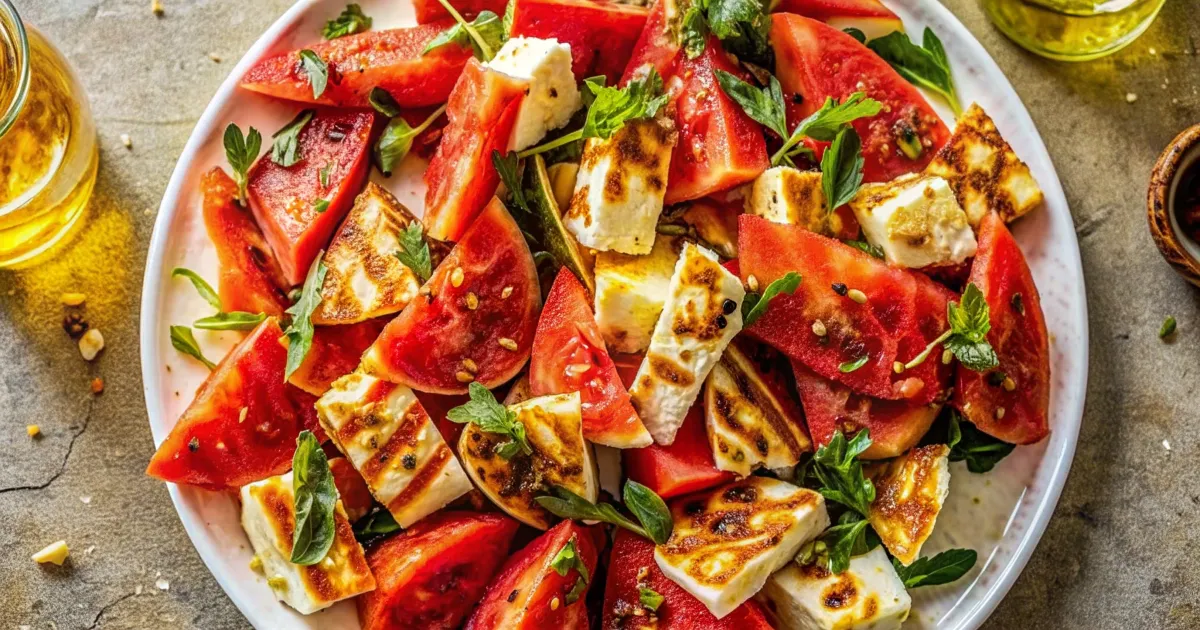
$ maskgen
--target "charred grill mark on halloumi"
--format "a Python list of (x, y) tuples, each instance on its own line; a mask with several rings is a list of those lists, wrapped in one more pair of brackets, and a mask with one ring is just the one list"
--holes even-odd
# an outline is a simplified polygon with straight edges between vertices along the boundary
[(935, 522), (949, 490), (948, 446), (935, 444), (913, 449), (901, 457), (868, 467), (865, 472), (875, 484), (876, 498), (871, 506), (868, 519), (889, 552), (907, 566), (918, 558), (921, 547), (933, 531)]
[(989, 210), (995, 210), (1005, 222), (1010, 222), (1031, 211), (1043, 201), (1043, 194), (1027, 165), (1022, 161), (1000, 134), (993, 121), (978, 104), (973, 104), (959, 119), (953, 134), (926, 169), (927, 173), (941, 176), (949, 181), (972, 226), (976, 227)]
[(718, 618), (726, 615), (759, 590), (770, 574), (791, 560), (801, 545), (819, 534), (829, 523), (823, 498), (819, 493), (777, 480), (763, 477), (752, 477), (697, 495), (693, 495), (673, 502), (671, 508), (675, 529), (666, 544), (656, 546), (655, 560), (665, 575), (696, 597)]
[(883, 549), (877, 547), (870, 552), (851, 558), (849, 568), (841, 574), (834, 575), (820, 562), (802, 566), (792, 562), (771, 576), (756, 598), (771, 612), (779, 627), (821, 630), (898, 630), (909, 615), (911, 599)]
[(355, 538), (341, 501), (335, 503), (335, 540), (326, 557), (315, 565), (301, 566), (290, 562), (295, 521), (292, 472), (284, 475), (270, 478), (243, 487), (240, 492), (242, 503), (242, 524), (263, 567), (263, 575), (272, 580), (271, 586), (277, 597), (303, 614), (309, 614), (327, 607), (333, 603), (375, 589), (375, 581), (366, 562), (363, 550)]
[(373, 182), (359, 196), (331, 242), (324, 258), (327, 274), (321, 291), (322, 299), (313, 316), (314, 323), (323, 325), (348, 324), (400, 311), (415, 296), (420, 287), (420, 279), (396, 258), (399, 231), (415, 220), (412, 214), (389, 193)]
[(767, 381), (775, 377), (765, 371), (770, 365), (758, 365), (742, 348), (752, 348), (735, 340), (725, 351), (707, 379), (705, 390), (706, 423), (717, 469), (734, 472), (743, 477), (759, 466), (773, 469), (797, 465), (802, 453), (811, 451), (812, 445), (802, 425), (803, 416), (798, 406), (776, 385)]
[(580, 395), (576, 392), (529, 399), (509, 407), (523, 424), (533, 454), (528, 455), (520, 453), (507, 461), (494, 451), (497, 446), (510, 440), (508, 436), (484, 432), (475, 423), (465, 425), (459, 444), (459, 453), (471, 479), (487, 497), (513, 517), (533, 527), (547, 530), (553, 517), (535, 501), (535, 497), (550, 494), (552, 486), (559, 485), (594, 502), (599, 494), (591, 446), (583, 439)]
[(318, 415), (325, 431), (363, 477), (375, 498), (387, 507), (400, 525), (405, 528), (471, 490), (470, 482), (432, 421), (409, 388), (377, 379), (361, 373), (355, 373), (339, 379), (317, 403)]

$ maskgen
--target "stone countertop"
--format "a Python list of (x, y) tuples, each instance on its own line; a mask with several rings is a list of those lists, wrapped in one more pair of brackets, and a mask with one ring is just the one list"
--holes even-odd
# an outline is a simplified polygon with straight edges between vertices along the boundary
[[(64, 254), (39, 267), (0, 275), (0, 497), (0, 628), (248, 628), (195, 553), (163, 485), (142, 475), (153, 447), (143, 402), (137, 345), (139, 297), (147, 243), (167, 179), (198, 117), (236, 60), (290, 2), (284, 0), (163, 0), (164, 16), (151, 15), (150, 0), (14, 0), (22, 14), (58, 44), (77, 69), (90, 95), (99, 130), (102, 165), (87, 227)], [(1144, 204), (1149, 171), (1159, 152), (1178, 131), (1200, 120), (1200, 17), (1185, 0), (1169, 0), (1161, 17), (1140, 40), (1111, 58), (1077, 66), (1046, 61), (1017, 49), (988, 24), (975, 0), (944, 0), (998, 61), (1032, 113), (1058, 169), (1075, 219), (1087, 281), (1092, 342), (1088, 405), (1072, 473), (1049, 528), (1023, 575), (985, 628), (1200, 628), (1200, 537), (1195, 533), (1200, 514), (1199, 434), (1200, 296), (1161, 260), (1147, 231)], [(88, 320), (103, 331), (108, 346), (97, 361), (87, 365), (61, 328), (60, 293), (86, 292)], [(28, 556), (58, 538), (69, 541), (73, 557), (63, 568), (33, 564)], [(1155, 334), (1167, 314), (1179, 320), (1177, 339), (1165, 344)], [(25, 425), (40, 424), (44, 437), (30, 441)], [(92, 396), (89, 381), (104, 378), (104, 394)]]

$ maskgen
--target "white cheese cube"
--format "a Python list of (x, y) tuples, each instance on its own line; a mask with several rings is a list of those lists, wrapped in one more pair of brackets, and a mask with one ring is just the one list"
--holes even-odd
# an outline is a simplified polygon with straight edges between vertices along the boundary
[(431, 419), (408, 387), (391, 383), (360, 373), (354, 373), (336, 380), (330, 390), (317, 401), (317, 412), (323, 428), (337, 447), (361, 474), (375, 498), (388, 509), (402, 527), (408, 527), (471, 490), (470, 481)]
[(362, 547), (356, 540), (340, 499), (335, 503), (335, 540), (326, 557), (314, 565), (302, 566), (290, 562), (295, 523), (293, 477), (290, 472), (284, 475), (273, 477), (242, 487), (240, 491), (242, 506), (241, 521), (257, 557), (262, 562), (262, 571), (276, 597), (302, 614), (312, 614), (335, 603), (375, 589), (375, 581), (366, 561)]
[(774, 626), (781, 630), (898, 630), (909, 615), (912, 600), (881, 546), (868, 553), (852, 558), (848, 570), (839, 575), (832, 574), (819, 564), (800, 566), (793, 561), (771, 576), (757, 597), (773, 615)]
[(811, 231), (829, 236), (841, 235), (844, 230), (843, 217), (838, 213), (828, 213), (821, 181), (821, 173), (816, 171), (801, 171), (792, 167), (778, 166), (766, 170), (753, 181), (743, 201), (745, 212), (777, 223), (800, 226)]
[(973, 105), (959, 118), (952, 136), (927, 167), (926, 173), (946, 178), (950, 183), (972, 226), (976, 227), (990, 209), (995, 211), (1008, 223), (1029, 212), (1042, 203), (1044, 196), (1028, 167), (1017, 155), (1000, 134), (994, 123), (977, 103)]
[(597, 324), (609, 350), (620, 353), (640, 353), (647, 349), (656, 323), (662, 310), (683, 242), (677, 237), (658, 235), (649, 255), (636, 256), (612, 252), (599, 252), (595, 258), (594, 271), (596, 289), (594, 305)]
[(755, 476), (675, 501), (670, 505), (675, 528), (669, 540), (655, 549), (655, 561), (665, 575), (703, 603), (715, 617), (723, 618), (760, 590), (774, 572), (789, 563), (803, 544), (819, 535), (829, 524), (824, 499), (819, 493), (775, 479)]
[(911, 450), (900, 457), (869, 466), (864, 470), (876, 487), (876, 497), (870, 508), (868, 519), (889, 552), (907, 567), (919, 557), (921, 548), (932, 532), (938, 515), (949, 492), (950, 469), (948, 457), (951, 449), (945, 444), (932, 444)]
[(886, 183), (863, 186), (850, 205), (868, 241), (882, 248), (887, 262), (895, 266), (916, 269), (933, 266), (960, 264), (976, 253), (977, 243), (966, 214), (959, 205), (949, 184), (944, 178), (933, 176), (907, 176)]
[(657, 322), (647, 351), (630, 391), (632, 401), (646, 427), (656, 442), (661, 445), (671, 444), (689, 409), (697, 397), (704, 381), (733, 337), (742, 329), (741, 304), (746, 294), (739, 278), (720, 265), (715, 254), (695, 244), (686, 243), (681, 253), (670, 282), (663, 311)]
[(563, 223), (582, 245), (601, 251), (615, 251), (628, 254), (647, 254), (654, 245), (657, 222), (662, 210), (671, 156), (677, 137), (672, 123), (666, 118), (632, 120), (607, 139), (591, 138), (585, 144), (574, 193), (563, 218)]
[(530, 87), (520, 106), (509, 147), (510, 150), (520, 150), (535, 145), (550, 131), (565, 126), (583, 103), (572, 70), (571, 45), (552, 39), (516, 37), (508, 40), (486, 65), (492, 69), (517, 78), (529, 80)]

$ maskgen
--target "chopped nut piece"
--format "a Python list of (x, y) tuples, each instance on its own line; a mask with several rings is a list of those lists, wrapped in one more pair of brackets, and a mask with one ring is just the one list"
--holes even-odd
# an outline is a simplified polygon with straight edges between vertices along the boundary
[(81, 354), (85, 360), (90, 361), (94, 360), (99, 353), (104, 347), (104, 338), (98, 329), (93, 328), (86, 331), (80, 338), (78, 343)]
[(749, 275), (747, 279), (747, 288), (751, 291), (758, 292), (759, 284), (758, 279), (753, 275)]
[(82, 293), (68, 292), (70, 293), (62, 293), (61, 300), (64, 305), (73, 307), (82, 305), (86, 300), (86, 294)]
[(941, 359), (942, 363), (948, 365), (952, 362), (954, 356), (952, 351), (948, 348), (943, 351)]
[(33, 561), (41, 564), (50, 563), (61, 566), (69, 556), (69, 549), (65, 540), (60, 540), (49, 545), (32, 556)]
[(164, 14), (164, 10), (160, 0), (151, 0), (151, 11), (156, 17), (160, 17)]
[(551, 602), (550, 605), (551, 610), (557, 610), (560, 606), (560, 600), (558, 597), (554, 597)]
[(905, 364), (899, 361), (894, 361), (893, 366), (893, 371), (897, 374), (903, 373), (905, 369)]
[(258, 555), (254, 555), (251, 559), (249, 564), (249, 568), (253, 571), (257, 573), (261, 573), (263, 566), (262, 559)]
[(1010, 377), (1006, 376), (1002, 382), (1002, 386), (1005, 391), (1011, 392), (1015, 390), (1016, 386), (1015, 381)]
[(518, 350), (518, 345), (516, 341), (509, 338), (502, 337), (498, 341), (499, 345), (508, 350), (513, 351)]
[(27, 426), (27, 435), (32, 438), (40, 437), (41, 433), (39, 425), (31, 424)]
[(169, 581), (164, 578), (158, 578), (155, 583), (155, 586), (160, 590), (165, 591), (169, 590), (170, 586)]
[(243, 423), (247, 417), (248, 413), (248, 407), (242, 407), (239, 412), (239, 423)]
[(827, 334), (827, 329), (824, 323), (820, 320), (815, 320), (812, 325), (812, 332), (819, 337), (825, 337)]
[(273, 576), (267, 581), (270, 588), (274, 590), (281, 590), (286, 589), (287, 585), (287, 581), (284, 577), (280, 576)]
[(463, 367), (468, 371), (474, 373), (478, 372), (478, 367), (476, 363), (472, 359), (467, 358), (462, 361)]
[(70, 313), (63, 319), (62, 326), (65, 332), (73, 339), (78, 339), (88, 330), (89, 325), (79, 313)]
[(221, 63), (222, 59), (222, 57), (221, 57), (215, 53), (210, 52), (209, 54), (208, 52), (208, 57), (215, 63)]
[(99, 377), (91, 379), (90, 386), (91, 390), (93, 394), (99, 394), (104, 391), (105, 385), (103, 379)]
[(459, 382), (464, 383), (469, 383), (474, 381), (474, 375), (469, 372), (463, 371), (458, 371), (456, 374), (456, 378)]
[(472, 292), (468, 292), (465, 299), (467, 306), (469, 310), (477, 310), (479, 303), (478, 297)]
[(505, 286), (501, 293), (501, 298), (506, 299), (511, 296), (513, 291), (513, 287), (509, 286)]
[(121, 134), (119, 138), (123, 146), (127, 149), (132, 149), (132, 142), (131, 138), (129, 134)]
[(994, 414), (997, 420), (1003, 419), (1006, 413), (1005, 407), (997, 407)]

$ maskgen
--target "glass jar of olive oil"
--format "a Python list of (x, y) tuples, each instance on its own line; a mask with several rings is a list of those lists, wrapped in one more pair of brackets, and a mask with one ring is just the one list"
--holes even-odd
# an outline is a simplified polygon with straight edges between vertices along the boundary
[(32, 263), (66, 238), (80, 222), (95, 182), (98, 160), (96, 134), (86, 95), (65, 59), (37, 30), (23, 23), (9, 0), (0, 0), (0, 267), (12, 267)]
[(1050, 58), (1068, 61), (1082, 61), (1094, 59), (1115, 52), (1134, 40), (1150, 25), (1164, 4), (1166, 0), (981, 0), (984, 10), (997, 27), (1011, 39), (1028, 50)]

